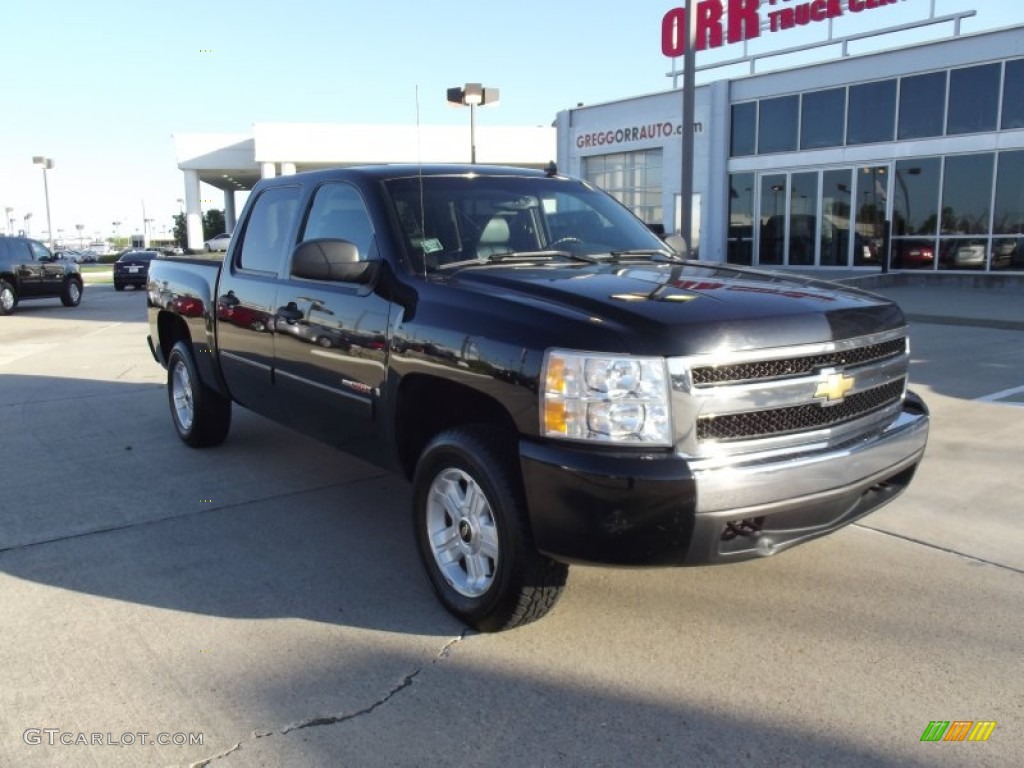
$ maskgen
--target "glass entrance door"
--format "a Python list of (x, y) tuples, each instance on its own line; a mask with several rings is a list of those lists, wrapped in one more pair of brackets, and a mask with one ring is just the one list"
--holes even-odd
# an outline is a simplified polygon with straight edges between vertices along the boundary
[(857, 169), (856, 176), (853, 266), (880, 266), (887, 255), (883, 251), (885, 235), (885, 224), (888, 207), (888, 191), (890, 171), (888, 164), (879, 166), (865, 166)]

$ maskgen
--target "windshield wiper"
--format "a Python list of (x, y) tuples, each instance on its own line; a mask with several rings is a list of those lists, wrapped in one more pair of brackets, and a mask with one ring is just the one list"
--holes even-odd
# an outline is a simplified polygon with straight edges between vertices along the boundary
[(596, 257), (563, 250), (539, 250), (537, 251), (514, 251), (491, 254), (482, 258), (456, 261), (439, 265), (438, 269), (444, 270), (449, 268), (476, 265), (480, 266), (493, 263), (520, 261), (526, 262), (541, 259), (563, 258), (590, 263), (598, 263), (603, 260)]
[(658, 259), (673, 263), (681, 263), (686, 261), (686, 258), (675, 253), (670, 253), (662, 249), (629, 249), (623, 250), (611, 251), (609, 255), (615, 260), (619, 260), (623, 257), (639, 256), (661, 257)]
[(536, 251), (517, 251), (506, 253), (493, 254), (487, 257), (487, 261), (501, 262), (501, 261), (522, 259), (527, 260), (535, 258), (554, 258), (559, 257), (591, 263), (597, 263), (602, 260), (594, 256), (572, 252), (565, 250), (538, 250)]

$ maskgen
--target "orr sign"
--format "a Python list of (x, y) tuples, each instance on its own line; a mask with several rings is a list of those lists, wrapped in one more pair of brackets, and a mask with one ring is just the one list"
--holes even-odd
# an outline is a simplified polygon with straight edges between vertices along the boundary
[[(697, 3), (695, 47), (698, 51), (758, 38), (763, 24), (769, 32), (777, 32), (841, 17), (847, 13), (855, 14), (903, 2), (902, 0), (832, 0), (690, 0)], [(672, 8), (662, 19), (662, 53), (668, 57), (678, 57), (684, 55), (686, 48), (686, 28), (687, 8)]]

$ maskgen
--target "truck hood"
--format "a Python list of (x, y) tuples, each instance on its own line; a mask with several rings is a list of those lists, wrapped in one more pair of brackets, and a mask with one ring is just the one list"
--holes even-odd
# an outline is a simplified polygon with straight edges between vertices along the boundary
[(616, 337), (629, 339), (626, 351), (676, 355), (709, 353), (723, 348), (750, 349), (832, 341), (886, 331), (906, 325), (898, 305), (884, 298), (861, 290), (819, 280), (726, 265), (695, 262), (676, 264), (653, 262), (591, 264), (495, 265), (462, 269), (451, 276), (449, 285), (486, 295), (489, 301), (518, 303), (545, 323), (559, 322), (551, 314), (603, 329), (602, 339), (609, 341), (608, 330), (618, 329)]

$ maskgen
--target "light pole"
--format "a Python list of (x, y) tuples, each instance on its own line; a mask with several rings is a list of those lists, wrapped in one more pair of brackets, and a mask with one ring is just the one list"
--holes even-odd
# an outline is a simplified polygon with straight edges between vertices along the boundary
[(113, 221), (112, 225), (114, 229), (114, 241), (115, 249), (118, 245), (119, 235), (119, 228), (122, 222), (118, 221)]
[(471, 163), (476, 164), (475, 123), (475, 107), (498, 103), (499, 97), (499, 88), (485, 88), (479, 83), (468, 83), (463, 87), (456, 87), (447, 89), (447, 101), (455, 105), (470, 106), (471, 148)]
[(84, 246), (83, 237), (82, 232), (84, 228), (84, 224), (76, 224), (75, 226), (78, 231), (79, 235), (79, 249), (81, 250)]
[(6, 223), (8, 227), (8, 234), (13, 237), (15, 233), (14, 228), (14, 218), (12, 214), (14, 209), (8, 206), (5, 209), (5, 215)]
[(52, 169), (54, 164), (53, 159), (41, 156), (33, 156), (33, 163), (42, 167), (44, 182), (44, 188), (47, 216), (47, 225), (49, 232), (49, 247), (52, 252), (54, 248), (53, 233), (50, 214), (50, 206), (48, 190), (47, 170)]
[(25, 226), (25, 236), (31, 236), (30, 221), (32, 217), (32, 213), (30, 212), (24, 215), (23, 219)]

